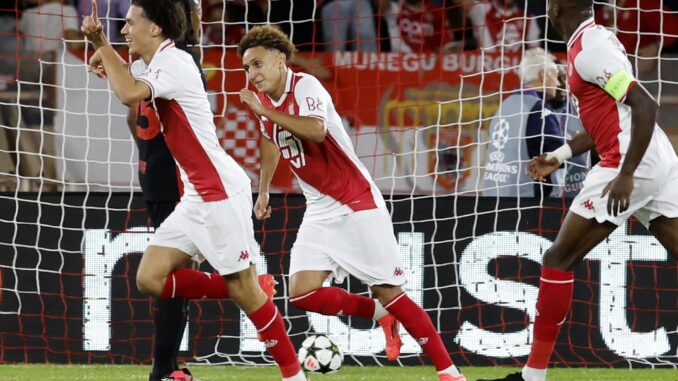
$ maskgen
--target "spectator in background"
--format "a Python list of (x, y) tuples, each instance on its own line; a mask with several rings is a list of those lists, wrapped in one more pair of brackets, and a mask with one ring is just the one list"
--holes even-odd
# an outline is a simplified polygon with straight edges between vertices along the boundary
[(366, 51), (373, 52), (379, 50), (379, 45), (373, 7), (370, 0), (330, 0), (324, 4), (320, 11), (322, 23), (324, 46), (324, 51)]
[(27, 51), (37, 52), (41, 59), (44, 53), (61, 52), (65, 39), (68, 49), (80, 49), (84, 47), (84, 41), (79, 29), (79, 18), (78, 11), (71, 5), (63, 4), (62, 0), (29, 0), (25, 2), (30, 7), (23, 11), (19, 27), (23, 36), (24, 46)]
[(515, 0), (461, 0), (468, 11), (468, 16), (473, 26), (476, 43), (478, 47), (491, 51), (499, 50), (508, 51), (522, 51), (524, 44), (531, 49), (542, 45), (540, 39), (540, 30), (535, 17), (522, 6), (518, 6)]
[[(558, 86), (555, 97), (549, 103), (556, 114), (563, 134), (564, 143), (572, 139), (578, 134), (585, 131), (578, 116), (578, 112), (577, 108), (568, 96), (567, 87), (567, 79), (565, 65), (558, 65)], [(563, 168), (559, 168), (551, 174), (555, 184), (562, 184), (562, 188), (556, 188), (550, 196), (557, 197), (563, 196), (567, 198), (574, 198), (583, 187), (583, 183), (591, 166), (591, 156), (588, 152), (581, 155), (572, 157), (565, 162)]]
[(490, 122), (490, 138), (487, 164), (482, 185), (483, 196), (518, 197), (549, 197), (554, 188), (551, 176), (543, 183), (534, 182), (526, 171), (527, 164), (532, 157), (538, 156), (544, 152), (552, 152), (564, 143), (558, 119), (548, 102), (555, 98), (558, 84), (558, 69), (551, 55), (541, 48), (536, 48), (526, 51), (519, 67), (519, 74), (522, 86), (502, 102), (498, 110)]
[(408, 46), (410, 51), (417, 52), (451, 52), (461, 47), (461, 41), (455, 41), (454, 31), (451, 27), (446, 14), (446, 4), (452, 0), (445, 1), (423, 0), (401, 0), (397, 20), (397, 32), (393, 33), (400, 38), (404, 44)]
[(17, 185), (16, 176), (17, 171), (16, 150), (16, 128), (18, 124), (18, 106), (12, 102), (8, 102), (16, 96), (16, 82), (18, 70), (18, 62), (17, 53), (22, 50), (21, 43), (16, 32), (23, 5), (19, 2), (13, 10), (9, 5), (0, 10), (0, 92), (1, 96), (0, 101), (0, 191), (14, 191)]
[(20, 145), (33, 147), (22, 160), (28, 160), (21, 174), (30, 179), (30, 189), (48, 191), (57, 189), (55, 183), (43, 183), (43, 180), (56, 180), (56, 169), (54, 160), (53, 123), (53, 114), (51, 110), (55, 108), (56, 94), (56, 86), (47, 86), (43, 89), (42, 85), (56, 85), (56, 67), (66, 49), (79, 50), (84, 47), (84, 39), (79, 30), (79, 12), (71, 5), (65, 4), (60, 0), (26, 0), (27, 9), (23, 11), (18, 26), (23, 39), (22, 57), (36, 58), (32, 60), (21, 60), (20, 79), (27, 84), (22, 89), (22, 97), (29, 93), (42, 94), (31, 100), (22, 101), (22, 105), (36, 106), (22, 109), (22, 130), (19, 138), (24, 141)]
[(317, 49), (316, 45), (315, 36), (319, 34), (314, 21), (318, 16), (318, 9), (322, 5), (320, 0), (294, 0), (294, 2), (288, 1), (267, 1), (263, 3), (264, 7), (264, 14), (268, 15), (270, 24), (278, 25), (283, 32), (288, 35), (298, 51), (313, 51)]
[[(113, 42), (122, 41), (120, 31), (124, 23), (125, 16), (130, 5), (130, 0), (108, 0), (97, 2), (98, 13), (105, 30), (109, 33), (109, 39)], [(90, 15), (92, 7), (91, 0), (80, 0), (78, 8), (81, 16)]]
[(609, 28), (615, 33), (629, 55), (635, 55), (639, 57), (636, 69), (639, 73), (650, 71), (655, 68), (660, 51), (660, 48), (664, 49), (675, 42), (678, 37), (678, 14), (669, 12), (667, 5), (661, 6), (668, 1), (654, 0), (617, 0), (603, 5), (597, 8), (595, 15), (596, 22)]
[(209, 1), (207, 10), (204, 15), (205, 27), (205, 32), (203, 36), (203, 42), (207, 45), (236, 46), (251, 26), (265, 22), (264, 14), (258, 2), (250, 1), (246, 3), (242, 0), (230, 1), (225, 2), (218, 0), (216, 1)]

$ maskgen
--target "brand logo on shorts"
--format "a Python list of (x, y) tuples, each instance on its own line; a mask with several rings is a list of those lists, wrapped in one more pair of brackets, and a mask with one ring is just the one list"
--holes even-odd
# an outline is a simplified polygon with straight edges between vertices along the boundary
[(278, 343), (278, 341), (274, 339), (269, 339), (271, 340), (266, 340), (264, 343), (266, 348), (270, 348), (276, 346)]
[(592, 201), (588, 200), (586, 200), (580, 205), (582, 205), (587, 209), (593, 211), (595, 211), (594, 206)]
[(243, 250), (245, 251), (241, 251), (239, 258), (239, 262), (240, 261), (248, 260), (249, 258), (249, 254), (247, 250)]
[(396, 267), (394, 271), (394, 276), (398, 277), (403, 276), (404, 272), (400, 267)]
[(422, 346), (426, 344), (427, 344), (428, 340), (429, 340), (428, 337), (423, 337), (418, 339), (417, 338), (417, 343)]

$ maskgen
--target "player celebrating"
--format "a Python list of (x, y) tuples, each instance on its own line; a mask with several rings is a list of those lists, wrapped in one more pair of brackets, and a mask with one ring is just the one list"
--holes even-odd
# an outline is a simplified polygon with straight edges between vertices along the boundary
[[(307, 208), (291, 253), (290, 276), (290, 302), (301, 309), (328, 315), (349, 315), (381, 320), (387, 335), (387, 357), (396, 360), (401, 344), (394, 316), (421, 345), (436, 367), (440, 380), (449, 381), (466, 380), (453, 364), (429, 316), (401, 290), (405, 278), (390, 217), (383, 199), (364, 166), (356, 156), (329, 94), (315, 77), (292, 71), (287, 64), (294, 54), (295, 48), (285, 34), (270, 26), (253, 27), (241, 40), (238, 49), (250, 81), (259, 92), (241, 89), (240, 98), (260, 119), (263, 137), (261, 141), (261, 173), (259, 195), (254, 207), (255, 216), (259, 219), (270, 218), (269, 187), (281, 153), (295, 174), (307, 200)], [(355, 276), (370, 287), (379, 301), (349, 293), (338, 287), (321, 287), (329, 276), (341, 281), (348, 273)]]
[(667, 137), (655, 122), (658, 106), (644, 88), (635, 79), (623, 46), (612, 33), (594, 22), (592, 0), (551, 0), (548, 12), (552, 24), (561, 31), (568, 47), (567, 75), (570, 91), (578, 101), (581, 121), (586, 132), (575, 137), (572, 141), (553, 152), (533, 159), (528, 168), (533, 177), (540, 180), (557, 168), (565, 160), (595, 147), (602, 160), (590, 171), (583, 188), (574, 200), (554, 243), (544, 254), (531, 352), (526, 365), (521, 372), (510, 375), (500, 380), (527, 381), (542, 381), (546, 379), (546, 371), (561, 325), (566, 318), (571, 305), (574, 279), (573, 271), (585, 255), (632, 215), (645, 225), (674, 258), (678, 256), (678, 159)]
[[(306, 381), (288, 336), (280, 313), (258, 285), (255, 267), (257, 258), (251, 214), (252, 203), (249, 177), (219, 146), (206, 93), (197, 67), (190, 54), (175, 47), (174, 40), (182, 38), (187, 27), (186, 13), (181, 2), (170, 0), (132, 0), (122, 32), (131, 54), (141, 57), (128, 68), (107, 40), (97, 14), (96, 1), (92, 1), (92, 16), (85, 17), (81, 30), (94, 45), (114, 93), (124, 104), (129, 105), (152, 98), (169, 149), (177, 164), (184, 187), (181, 202), (157, 230), (141, 261), (137, 276), (137, 285), (142, 292), (164, 298), (182, 297), (186, 298), (223, 296), (227, 295), (249, 316), (281, 370), (285, 381)], [(200, 252), (224, 278), (187, 269), (175, 270)]]

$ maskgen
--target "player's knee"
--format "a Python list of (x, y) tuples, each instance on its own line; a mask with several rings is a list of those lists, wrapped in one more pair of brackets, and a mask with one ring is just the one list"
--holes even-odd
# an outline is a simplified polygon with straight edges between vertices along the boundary
[(290, 275), (289, 296), (291, 298), (296, 297), (301, 295), (306, 294), (323, 286), (323, 281), (326, 277), (324, 274), (320, 276), (318, 274), (307, 272), (298, 272)]
[(370, 288), (372, 292), (380, 302), (382, 305), (386, 305), (402, 292), (402, 288), (400, 286), (388, 285), (375, 285)]
[(568, 271), (571, 264), (568, 260), (568, 253), (566, 253), (560, 245), (554, 243), (550, 248), (545, 251), (543, 258), (543, 266), (556, 269), (562, 271)]
[(294, 298), (308, 293), (318, 288), (314, 285), (303, 284), (303, 282), (291, 281), (289, 291), (289, 297)]
[(138, 290), (142, 293), (147, 295), (156, 296), (161, 296), (164, 284), (161, 280), (155, 278), (149, 274), (142, 272), (138, 272), (136, 278), (136, 282)]

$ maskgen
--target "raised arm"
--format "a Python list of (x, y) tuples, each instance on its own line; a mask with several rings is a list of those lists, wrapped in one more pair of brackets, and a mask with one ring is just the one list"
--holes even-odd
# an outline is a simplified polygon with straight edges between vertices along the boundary
[(124, 61), (113, 48), (107, 38), (104, 32), (103, 27), (97, 15), (97, 9), (96, 0), (92, 0), (92, 13), (84, 18), (81, 28), (82, 32), (93, 45), (94, 48), (99, 55), (101, 62), (113, 91), (123, 104), (130, 106), (141, 100), (148, 99), (151, 95), (151, 90), (144, 82), (135, 80), (129, 72)]

